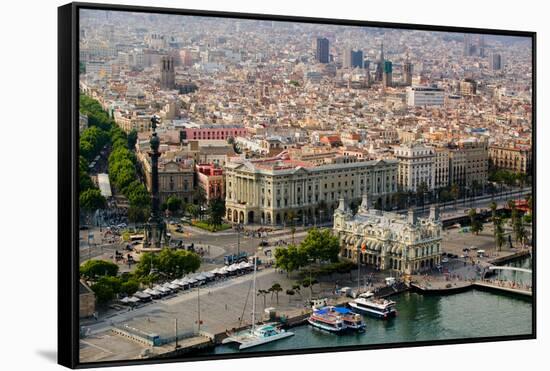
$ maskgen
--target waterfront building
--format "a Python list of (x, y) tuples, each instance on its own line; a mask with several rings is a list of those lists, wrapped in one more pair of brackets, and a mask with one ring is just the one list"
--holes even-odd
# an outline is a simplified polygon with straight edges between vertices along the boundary
[(434, 188), (438, 189), (446, 187), (449, 185), (449, 149), (446, 147), (434, 147), (434, 169), (433, 173), (434, 181)]
[(350, 200), (360, 200), (361, 194), (366, 193), (379, 205), (390, 205), (391, 195), (397, 191), (397, 160), (360, 161), (337, 163), (316, 166), (310, 162), (293, 160), (281, 157), (258, 160), (250, 160), (240, 159), (227, 163), (224, 169), (226, 177), (226, 199), (227, 219), (231, 222), (277, 224), (288, 223), (291, 216), (295, 216), (297, 222), (309, 223), (328, 218), (336, 207), (339, 197), (345, 197)]
[(449, 145), (449, 176), (450, 184), (456, 184), (463, 187), (471, 187), (474, 183), (481, 187), (486, 184), (488, 176), (488, 145), (485, 140), (469, 139), (465, 139)]
[(502, 169), (518, 173), (526, 174), (530, 174), (532, 167), (532, 152), (531, 148), (525, 147), (495, 145), (491, 145), (489, 148), (489, 158), (491, 167), (497, 169)]
[(362, 202), (356, 214), (353, 216), (342, 197), (339, 202), (339, 206), (334, 213), (334, 232), (339, 236), (341, 247), (340, 253), (341, 257), (359, 263), (373, 266), (380, 269), (389, 269), (396, 270), (405, 274), (411, 274), (428, 270), (440, 264), (442, 252), (442, 228), (438, 208), (432, 204), (427, 218), (418, 218), (413, 208), (409, 210), (407, 214), (400, 214), (393, 212), (388, 212), (371, 208), (368, 195), (364, 195)]
[(428, 86), (414, 86), (410, 87), (407, 87), (407, 102), (408, 106), (412, 107), (433, 106), (443, 106), (445, 94), (444, 93), (444, 89), (436, 87)]
[(325, 63), (329, 63), (329, 40), (326, 38), (320, 38), (320, 37), (316, 39), (316, 45), (315, 58), (317, 62), (327, 64)]
[(420, 144), (414, 144), (410, 143), (405, 145), (399, 146), (394, 148), (394, 154), (399, 162), (398, 169), (398, 184), (402, 190), (416, 192), (419, 186), (424, 183), (427, 187), (427, 190), (432, 190), (435, 186), (433, 173), (434, 169), (434, 162), (435, 156), (433, 148)]

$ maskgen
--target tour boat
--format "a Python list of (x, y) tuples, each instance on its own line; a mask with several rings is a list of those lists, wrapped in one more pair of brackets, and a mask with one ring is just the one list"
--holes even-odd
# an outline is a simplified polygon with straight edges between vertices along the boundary
[(354, 312), (347, 308), (343, 307), (333, 307), (330, 309), (339, 314), (340, 314), (346, 328), (352, 330), (361, 332), (366, 330), (366, 326), (361, 315)]
[(340, 333), (347, 329), (345, 325), (341, 315), (331, 310), (330, 307), (324, 307), (319, 309), (313, 311), (313, 312), (308, 319), (308, 323), (317, 328), (331, 332)]
[(230, 336), (222, 341), (223, 344), (234, 342), (239, 344), (239, 350), (241, 350), (264, 344), (289, 337), (294, 335), (294, 333), (278, 328), (271, 324), (265, 324), (251, 330), (246, 330)]
[(381, 298), (376, 299), (372, 297), (360, 297), (348, 303), (349, 306), (354, 310), (360, 313), (372, 316), (378, 318), (387, 319), (396, 316), (397, 312), (395, 308), (396, 303), (393, 301)]

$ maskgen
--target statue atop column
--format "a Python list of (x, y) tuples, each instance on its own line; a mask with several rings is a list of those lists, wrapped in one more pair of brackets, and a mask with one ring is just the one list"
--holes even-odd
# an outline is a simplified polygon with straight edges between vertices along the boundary
[(151, 125), (152, 133), (150, 141), (150, 150), (148, 153), (151, 159), (151, 213), (147, 223), (146, 243), (149, 247), (158, 248), (162, 248), (167, 243), (166, 226), (164, 221), (160, 214), (159, 201), (159, 196), (158, 192), (159, 188), (158, 169), (158, 160), (160, 156), (159, 148), (160, 144), (160, 140), (156, 132), (156, 128), (160, 122), (160, 117), (154, 114), (151, 119)]

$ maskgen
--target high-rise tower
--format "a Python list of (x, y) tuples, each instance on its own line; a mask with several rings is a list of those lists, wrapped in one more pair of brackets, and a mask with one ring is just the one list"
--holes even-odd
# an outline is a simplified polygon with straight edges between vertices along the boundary
[(410, 61), (408, 53), (407, 54), (406, 59), (403, 65), (403, 82), (405, 86), (412, 86), (413, 65)]
[(316, 60), (320, 63), (329, 63), (329, 40), (326, 38), (317, 38), (316, 43), (316, 51), (315, 56)]
[(471, 35), (467, 34), (464, 34), (464, 46), (463, 55), (466, 56), (471, 56), (472, 50), (472, 42)]
[(376, 82), (380, 82), (383, 80), (384, 68), (384, 52), (383, 43), (382, 41), (381, 46), (379, 58), (376, 63), (375, 80)]
[(160, 86), (161, 90), (171, 90), (175, 89), (175, 79), (174, 60), (172, 56), (163, 56), (160, 61)]
[(496, 53), (492, 53), (490, 57), (490, 63), (489, 63), (491, 70), (496, 71), (501, 70), (502, 68), (502, 59), (501, 54)]
[(386, 87), (391, 87), (393, 86), (392, 77), (392, 71), (393, 67), (391, 61), (384, 61), (383, 81), (383, 86)]

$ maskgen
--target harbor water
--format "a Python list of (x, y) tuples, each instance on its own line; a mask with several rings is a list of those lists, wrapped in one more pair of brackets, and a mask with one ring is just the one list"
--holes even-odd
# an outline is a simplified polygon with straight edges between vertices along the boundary
[[(367, 332), (336, 335), (315, 329), (308, 325), (299, 326), (291, 329), (295, 336), (256, 347), (245, 351), (253, 352), (371, 344), (386, 344), (408, 342), (513, 335), (524, 335), (532, 333), (532, 301), (508, 295), (476, 290), (472, 290), (452, 295), (438, 296), (423, 295), (411, 292), (406, 292), (392, 297), (397, 303), (398, 316), (387, 321), (366, 317)], [(210, 354), (232, 353), (240, 351), (233, 345), (221, 345), (212, 350)], [(515, 262), (509, 265), (530, 268), (530, 262)]]

